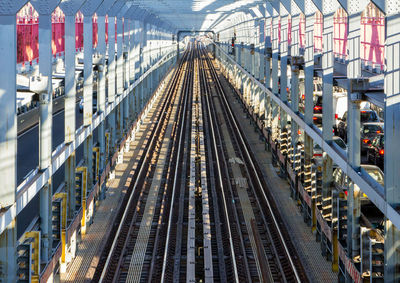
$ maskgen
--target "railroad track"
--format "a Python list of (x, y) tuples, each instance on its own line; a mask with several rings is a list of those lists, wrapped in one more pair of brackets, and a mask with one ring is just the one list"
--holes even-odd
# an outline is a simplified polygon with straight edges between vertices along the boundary
[(296, 253), (285, 230), (268, 193), (268, 189), (253, 155), (232, 112), (222, 83), (215, 67), (201, 43), (195, 42), (189, 44), (172, 77), (157, 121), (149, 134), (146, 150), (139, 161), (113, 230), (100, 259), (93, 282), (285, 282), (308, 282), (300, 262), (294, 257)]
[[(160, 150), (165, 147), (165, 135), (169, 134), (173, 138), (179, 123), (169, 123), (175, 103), (182, 106), (185, 95), (180, 95), (182, 86), (185, 86), (186, 81), (185, 70), (190, 52), (186, 51), (170, 83), (165, 100), (161, 108), (159, 119), (149, 136), (147, 150), (143, 155), (135, 172), (134, 177), (129, 189), (129, 196), (125, 203), (120, 207), (124, 208), (117, 228), (114, 232), (115, 237), (110, 240), (103, 252), (102, 257), (96, 271), (93, 282), (139, 282), (142, 277), (148, 277), (153, 267), (148, 259), (157, 244), (159, 237), (157, 226), (163, 212), (162, 204), (165, 204), (166, 186), (165, 186), (167, 171), (158, 161), (160, 157)], [(163, 152), (163, 159), (168, 160), (172, 151)], [(152, 182), (157, 179), (156, 183)]]
[[(213, 155), (217, 158), (217, 170), (222, 188), (226, 192), (222, 201), (226, 216), (229, 214), (232, 234), (236, 233), (240, 236), (231, 235), (242, 243), (231, 245), (232, 262), (236, 262), (236, 281), (249, 282), (308, 282), (307, 277), (299, 261), (295, 255), (295, 251), (286, 232), (280, 223), (280, 216), (276, 213), (277, 209), (271, 201), (271, 197), (268, 197), (268, 188), (263, 178), (260, 170), (231, 109), (226, 94), (214, 65), (203, 48), (202, 53), (205, 88), (208, 92), (205, 99), (207, 105), (209, 120), (209, 127), (215, 132), (212, 136), (215, 151), (220, 150)], [(224, 241), (231, 241), (230, 237)]]

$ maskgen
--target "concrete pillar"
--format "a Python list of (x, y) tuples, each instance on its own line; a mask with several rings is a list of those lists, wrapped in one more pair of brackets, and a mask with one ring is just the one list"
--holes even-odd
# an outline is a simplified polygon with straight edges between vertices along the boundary
[[(2, 160), (0, 167), (0, 179), (2, 180), (1, 199), (3, 207), (8, 207), (14, 204), (15, 200), (17, 184), (16, 165), (17, 167), (17, 124), (16, 101), (16, 50), (17, 46), (16, 29), (16, 18), (15, 13), (12, 15), (0, 15), (0, 55), (0, 65), (7, 71), (3, 71), (0, 77), (0, 106), (2, 110), (0, 113), (0, 160)], [(4, 282), (15, 282), (17, 269), (16, 264), (16, 248), (17, 240), (16, 217), (6, 228), (0, 236), (0, 262), (1, 270), (0, 279)]]
[[(92, 26), (92, 16), (85, 16), (84, 20), (84, 79), (83, 102), (84, 100), (83, 114), (84, 118), (83, 125), (87, 127), (92, 124), (93, 107), (93, 61)], [(91, 133), (87, 138), (84, 143), (84, 161), (88, 169), (87, 180), (87, 185), (88, 191), (90, 191), (92, 187), (93, 183), (93, 173), (92, 169), (93, 163), (93, 137)]]
[[(43, 76), (48, 77), (47, 93), (40, 96), (39, 117), (39, 169), (44, 170), (51, 166), (52, 140), (52, 59), (51, 42), (52, 38), (51, 23), (51, 14), (41, 14), (39, 24), (39, 71)], [(52, 196), (52, 192), (51, 180), (40, 190), (40, 224), (42, 244), (41, 247), (41, 260), (46, 262), (49, 258), (51, 254), (52, 244), (51, 218), (52, 212), (51, 208)]]
[[(385, 103), (385, 158), (384, 162), (385, 174), (385, 194), (388, 204), (397, 209), (400, 203), (400, 153), (399, 149), (400, 133), (400, 113), (399, 109), (400, 87), (399, 81), (400, 73), (400, 57), (399, 53), (400, 47), (400, 36), (399, 32), (400, 28), (399, 1), (392, 1), (389, 5), (387, 2), (386, 27), (386, 42), (385, 46), (386, 66), (384, 82), (386, 98)], [(398, 282), (400, 279), (399, 269), (400, 259), (399, 248), (400, 250), (400, 234), (399, 227), (395, 227), (388, 219), (385, 226), (385, 282)]]

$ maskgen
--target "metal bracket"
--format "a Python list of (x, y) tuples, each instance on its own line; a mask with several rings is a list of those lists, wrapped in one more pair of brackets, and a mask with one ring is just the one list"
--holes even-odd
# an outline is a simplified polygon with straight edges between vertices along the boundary
[(269, 46), (265, 48), (265, 54), (266, 58), (271, 59), (272, 57), (272, 48), (273, 47)]
[(304, 57), (302, 56), (292, 56), (291, 59), (291, 63), (292, 67), (295, 66), (299, 67), (304, 65)]
[(351, 93), (355, 93), (356, 92), (360, 93), (364, 93), (368, 91), (370, 88), (370, 86), (368, 78), (358, 78), (354, 79), (349, 79), (349, 84), (350, 88), (349, 89)]

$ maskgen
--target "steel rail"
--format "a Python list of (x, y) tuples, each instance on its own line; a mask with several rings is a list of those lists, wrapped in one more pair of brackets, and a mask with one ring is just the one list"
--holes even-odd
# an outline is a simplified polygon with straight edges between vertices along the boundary
[[(222, 178), (222, 174), (221, 167), (218, 165), (221, 164), (217, 150), (216, 134), (214, 130), (213, 121), (211, 117), (211, 111), (210, 104), (207, 93), (208, 93), (207, 87), (207, 83), (205, 79), (205, 69), (203, 60), (201, 60), (201, 66), (202, 72), (201, 81), (203, 85), (206, 92), (205, 96), (207, 103), (207, 109), (210, 117), (209, 122), (211, 125), (210, 130), (211, 128), (212, 141), (213, 147), (215, 151), (215, 155), (218, 173), (218, 177), (219, 185), (222, 189), (224, 186), (224, 181)], [(224, 209), (225, 213), (224, 214), (227, 225), (229, 238), (230, 248), (230, 252), (232, 257), (232, 261), (234, 272), (235, 281), (238, 282), (240, 281), (239, 278), (237, 266), (236, 261), (236, 255), (233, 242), (232, 231), (228, 214), (228, 209), (226, 201), (226, 198), (224, 190), (221, 190)]]
[[(215, 82), (220, 90), (221, 96), (225, 105), (229, 115), (234, 125), (237, 132), (237, 135), (239, 138), (248, 160), (249, 160), (251, 168), (255, 174), (257, 183), (261, 189), (263, 187), (262, 182), (254, 163), (253, 158), (249, 152), (248, 146), (244, 139), (239, 126), (238, 125), (236, 119), (226, 98), (226, 95), (220, 82), (215, 75)], [(301, 281), (300, 277), (297, 271), (297, 269), (291, 256), (289, 250), (287, 246), (276, 218), (275, 214), (267, 197), (264, 190), (261, 190), (264, 200), (267, 205), (268, 209), (271, 214), (275, 227), (279, 233), (280, 239), (285, 251), (296, 279), (300, 283)], [(211, 70), (216, 74), (215, 67), (209, 62)], [(207, 54), (208, 61), (210, 60)]]
[[(168, 221), (166, 244), (164, 253), (162, 271), (161, 279), (161, 283), (165, 282), (166, 269), (168, 253), (170, 240), (170, 235), (173, 211), (174, 205), (173, 207), (173, 203), (170, 208), (170, 211)], [(178, 147), (177, 156), (177, 161), (175, 165), (175, 169), (173, 181), (173, 190), (171, 200), (172, 202), (175, 198), (176, 188), (177, 187), (178, 173), (179, 172), (178, 168), (180, 164), (181, 155), (179, 153), (181, 152), (182, 144), (183, 144), (182, 140), (184, 136), (183, 132), (185, 128), (183, 124), (180, 130)], [(187, 103), (187, 98), (188, 96), (186, 94), (183, 112), (183, 117), (185, 116)]]
[[(102, 271), (99, 282), (103, 282), (105, 276), (110, 263), (111, 258), (123, 226), (131, 203), (135, 192), (141, 178), (139, 178), (143, 173), (143, 171), (147, 162), (146, 162), (149, 158), (149, 153), (153, 146), (148, 146), (146, 152), (144, 153), (145, 158), (141, 165), (139, 169), (138, 177), (135, 181), (125, 209), (114, 238), (105, 264)], [(156, 133), (160, 130), (161, 123), (157, 123), (157, 125), (153, 132), (153, 135), (151, 139), (149, 144), (152, 145), (155, 141), (156, 137)], [(167, 100), (172, 96), (172, 92), (170, 92), (167, 97), (166, 101), (165, 101), (161, 113), (160, 111), (160, 116), (164, 116), (166, 112), (163, 110), (169, 105)], [(178, 78), (181, 73), (182, 63), (177, 68), (173, 81), (178, 79)]]

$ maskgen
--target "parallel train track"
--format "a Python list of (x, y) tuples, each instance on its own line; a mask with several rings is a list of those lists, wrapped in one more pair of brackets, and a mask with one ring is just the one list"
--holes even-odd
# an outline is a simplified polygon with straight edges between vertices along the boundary
[(115, 237), (108, 239), (92, 282), (304, 282), (309, 282), (298, 259), (294, 257), (295, 250), (279, 216), (274, 213), (278, 210), (271, 201), (267, 185), (255, 160), (254, 156), (232, 111), (220, 77), (214, 65), (201, 43), (191, 43), (177, 67), (165, 95), (158, 120), (149, 135), (147, 147), (139, 162), (112, 233)]

